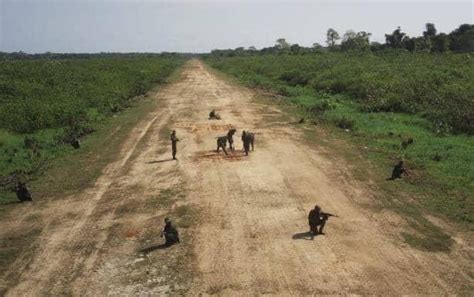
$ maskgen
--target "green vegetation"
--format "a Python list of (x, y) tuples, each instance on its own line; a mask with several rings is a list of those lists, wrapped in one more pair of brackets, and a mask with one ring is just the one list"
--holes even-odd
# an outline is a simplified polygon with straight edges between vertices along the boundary
[(34, 175), (40, 173), (49, 161), (58, 157), (71, 154), (71, 142), (96, 130), (113, 115), (132, 105), (137, 96), (146, 96), (145, 92), (154, 85), (164, 83), (166, 79), (185, 59), (173, 56), (130, 55), (132, 56), (102, 56), (77, 59), (43, 59), (36, 60), (20, 59), (8, 59), (0, 60), (0, 184), (6, 191), (0, 192), (0, 204), (9, 203), (15, 200), (14, 195), (8, 191), (17, 176), (21, 179), (29, 179)]
[[(386, 169), (387, 178), (390, 174), (390, 168), (400, 159), (404, 159), (409, 171), (407, 178), (389, 185), (403, 185), (399, 189), (421, 198), (420, 202), (426, 209), (472, 226), (474, 218), (474, 139), (469, 134), (474, 134), (474, 63), (472, 54), (442, 54), (414, 53), (390, 50), (376, 53), (364, 52), (323, 52), (300, 55), (283, 54), (273, 55), (251, 55), (228, 57), (210, 55), (205, 58), (208, 64), (225, 73), (235, 76), (246, 85), (272, 90), (286, 97), (286, 101), (299, 106), (300, 113), (314, 123), (339, 127), (342, 134), (348, 135), (358, 147), (364, 148), (364, 155)], [(410, 237), (410, 241), (415, 242), (415, 237)]]

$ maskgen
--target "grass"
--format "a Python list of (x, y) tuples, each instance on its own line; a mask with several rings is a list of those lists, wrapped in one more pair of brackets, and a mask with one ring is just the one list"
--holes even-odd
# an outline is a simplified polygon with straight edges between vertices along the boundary
[[(266, 86), (262, 101), (267, 104), (278, 104), (295, 118), (306, 118), (306, 127), (316, 127), (304, 130), (308, 141), (327, 148), (333, 154), (344, 157), (354, 168), (349, 177), (354, 178), (367, 184), (373, 181), (376, 185), (373, 192), (378, 193), (372, 208), (387, 208), (394, 211), (407, 221), (409, 229), (400, 234), (405, 242), (417, 248), (429, 251), (448, 251), (454, 242), (443, 228), (428, 220), (425, 215), (433, 213), (472, 231), (474, 224), (474, 166), (474, 138), (465, 135), (441, 134), (434, 131), (431, 121), (417, 114), (386, 112), (369, 113), (360, 108), (360, 102), (354, 101), (348, 94), (329, 94), (295, 86), (284, 86), (292, 95), (280, 96), (278, 88)], [(386, 181), (394, 164), (400, 159), (404, 159), (410, 174), (401, 180)], [(220, 62), (220, 70), (233, 76), (232, 80), (262, 90), (261, 85), (249, 83), (250, 74), (246, 73), (244, 78), (232, 71), (226, 72), (225, 60)], [(407, 145), (409, 138), (413, 138), (413, 143)]]
[[(84, 166), (84, 162), (97, 162), (97, 168), (101, 168), (110, 161), (110, 157), (115, 155), (113, 149), (118, 149), (115, 142), (122, 136), (130, 130), (137, 121), (151, 110), (158, 107), (156, 101), (148, 97), (138, 96), (125, 101), (128, 109), (121, 109), (115, 112), (113, 116), (103, 117), (93, 122), (93, 127), (96, 132), (89, 135), (83, 139), (81, 149), (76, 151), (68, 144), (63, 144), (57, 140), (62, 130), (53, 128), (40, 130), (32, 134), (22, 134), (0, 129), (0, 151), (5, 151), (0, 156), (0, 176), (7, 176), (16, 172), (20, 172), (19, 178), (26, 181), (33, 179), (31, 183), (33, 190), (40, 189), (41, 185), (33, 181), (47, 170), (48, 184), (54, 193), (63, 192), (67, 194), (69, 188), (80, 188), (85, 186), (100, 174), (100, 170), (94, 170), (78, 175), (76, 169)], [(2, 190), (0, 187), (0, 205), (6, 205), (16, 201), (15, 194), (8, 189), (9, 185), (4, 186)], [(25, 146), (25, 138), (33, 138), (38, 141), (39, 145), (37, 154), (32, 153), (32, 149)], [(180, 75), (180, 71), (175, 71), (165, 80), (160, 76), (159, 83), (176, 80)], [(105, 149), (101, 150), (90, 150), (94, 147), (102, 145)], [(70, 179), (76, 186), (70, 186)], [(62, 171), (67, 173), (64, 177)], [(173, 65), (175, 67), (179, 64)]]
[[(161, 107), (162, 103), (151, 97), (141, 97), (139, 101), (134, 99), (129, 108), (119, 112), (98, 124), (95, 132), (84, 137), (81, 149), (77, 150), (67, 147), (46, 164), (43, 174), (36, 174), (30, 183), (30, 189), (33, 194), (35, 208), (47, 207), (47, 201), (56, 200), (81, 191), (86, 188), (93, 186), (97, 178), (101, 175), (104, 168), (112, 162), (116, 161), (123, 143), (134, 127), (156, 109)], [(39, 213), (34, 213), (26, 216), (25, 221), (28, 225), (23, 224), (15, 233), (7, 234), (0, 242), (0, 274), (5, 283), (0, 283), (0, 294), (6, 289), (5, 285), (12, 282), (16, 279), (15, 275), (5, 275), (7, 268), (11, 267), (12, 263), (21, 256), (23, 262), (32, 257), (38, 245), (38, 238), (44, 226)], [(0, 220), (9, 220), (13, 212), (17, 208), (17, 204), (11, 204), (4, 200), (0, 206)], [(123, 205), (115, 210), (118, 214), (124, 215), (137, 210), (133, 207), (140, 207), (136, 203), (132, 205)], [(169, 81), (176, 80), (180, 75), (180, 69), (170, 76)], [(156, 92), (159, 87), (155, 87), (151, 92)], [(12, 197), (12, 201), (17, 198)]]
[[(372, 209), (375, 213), (383, 209), (388, 209), (396, 213), (407, 222), (407, 229), (399, 233), (404, 242), (416, 248), (432, 252), (446, 252), (450, 250), (455, 241), (441, 227), (432, 223), (425, 215), (431, 213), (435, 213), (439, 215), (445, 212), (446, 208), (441, 212), (425, 205), (431, 199), (435, 199), (437, 203), (442, 203), (439, 196), (433, 196), (424, 192), (423, 187), (427, 187), (422, 181), (415, 183), (411, 180), (416, 178), (411, 176), (405, 179), (387, 182), (386, 178), (390, 176), (390, 168), (392, 164), (386, 150), (381, 146), (371, 146), (367, 144), (369, 140), (377, 141), (372, 137), (364, 138), (352, 131), (347, 131), (338, 127), (332, 122), (317, 118), (318, 124), (315, 126), (310, 122), (303, 131), (305, 139), (311, 144), (324, 147), (327, 157), (336, 159), (342, 156), (351, 166), (351, 172), (344, 174), (344, 178), (361, 182), (370, 188), (375, 195), (371, 203), (363, 206)], [(297, 118), (308, 116), (305, 110), (285, 100), (278, 100), (278, 104), (285, 112)], [(266, 104), (276, 104), (274, 99), (260, 97), (260, 101)], [(402, 150), (398, 139), (395, 146), (391, 146), (397, 151)], [(470, 224), (461, 221), (461, 225), (471, 228)]]
[[(106, 165), (115, 160), (120, 150), (121, 144), (131, 130), (146, 114), (152, 110), (157, 103), (150, 99), (145, 99), (135, 103), (132, 107), (106, 120), (96, 132), (85, 138), (81, 150), (73, 150), (72, 148), (58, 156), (48, 164), (44, 174), (35, 176), (30, 185), (30, 189), (33, 194), (33, 199), (39, 208), (46, 199), (57, 199), (80, 191), (87, 187), (92, 186)], [(6, 270), (19, 256), (26, 257), (32, 256), (36, 247), (36, 241), (42, 230), (41, 215), (33, 214), (26, 218), (29, 225), (36, 227), (30, 232), (28, 227), (0, 241), (0, 268), (0, 274), (5, 281), (9, 277), (4, 274)], [(0, 206), (0, 218), (8, 218), (10, 212), (16, 208), (17, 204), (9, 204), (9, 196), (5, 197)], [(10, 201), (17, 200), (13, 196)], [(2, 289), (2, 284), (0, 284), (0, 294)]]
[[(424, 196), (421, 202), (424, 207), (458, 222), (474, 223), (474, 200), (472, 196), (474, 192), (474, 166), (474, 138), (460, 135), (452, 135), (438, 136), (428, 129), (429, 125), (427, 120), (413, 115), (390, 113), (375, 113), (365, 114), (345, 107), (325, 112), (324, 119), (330, 122), (340, 118), (350, 118), (354, 124), (350, 133), (346, 133), (352, 140), (365, 150), (367, 158), (387, 168), (394, 165), (397, 160), (405, 160), (410, 173), (403, 181), (411, 191)], [(403, 142), (407, 139), (413, 139), (413, 143), (404, 146)]]
[[(76, 168), (82, 164), (74, 157), (70, 160), (63, 159), (76, 154), (69, 142), (74, 138), (82, 138), (97, 130), (83, 141), (80, 151), (88, 150), (88, 146), (94, 146), (104, 138), (113, 142), (117, 134), (122, 133), (127, 123), (133, 121), (134, 114), (124, 113), (127, 108), (139, 106), (137, 99), (151, 104), (143, 108), (141, 115), (153, 105), (145, 93), (153, 86), (164, 83), (170, 79), (174, 79), (178, 74), (172, 74), (173, 70), (183, 63), (184, 59), (180, 58), (138, 56), (134, 58), (117, 58), (112, 56), (79, 60), (45, 60), (23, 61), (10, 60), (0, 61), (0, 75), (9, 85), (0, 85), (0, 206), (16, 201), (15, 194), (9, 190), (14, 183), (9, 177), (16, 177), (26, 182), (45, 172), (53, 161), (55, 167), (62, 168), (61, 164), (52, 160), (58, 159), (71, 164), (70, 168)], [(97, 162), (108, 161), (108, 154), (101, 154)], [(121, 126), (114, 132), (103, 128), (115, 126)], [(89, 172), (85, 177), (77, 176), (81, 180), (89, 180)], [(125, 124), (120, 124), (123, 119)], [(93, 155), (88, 159), (93, 160)]]
[(334, 52), (316, 53), (308, 55), (271, 55), (241, 56), (221, 58), (210, 55), (205, 60), (217, 69), (236, 76), (247, 85), (267, 88), (289, 97), (311, 96), (316, 92), (334, 94), (345, 94), (354, 102), (361, 103), (356, 107), (367, 112), (378, 112), (391, 111), (422, 115), (431, 121), (434, 130), (442, 132), (474, 133), (474, 100), (473, 60), (471, 54), (447, 54), (407, 53), (400, 51), (388, 51), (375, 54), (357, 52), (343, 53)]

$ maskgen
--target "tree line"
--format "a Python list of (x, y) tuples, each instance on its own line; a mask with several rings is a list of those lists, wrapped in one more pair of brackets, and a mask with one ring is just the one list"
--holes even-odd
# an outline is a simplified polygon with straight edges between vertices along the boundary
[(0, 52), (0, 60), (82, 60), (86, 59), (109, 58), (155, 58), (178, 57), (191, 57), (195, 55), (191, 53), (162, 52), (160, 53), (140, 53), (136, 52), (124, 53), (104, 52), (98, 53), (57, 53), (49, 52), (32, 54), (26, 53), (22, 51), (7, 53), (9, 52)]
[(337, 31), (332, 28), (328, 29), (326, 35), (326, 47), (316, 42), (310, 47), (304, 47), (297, 44), (291, 44), (284, 38), (277, 39), (275, 45), (271, 47), (267, 47), (257, 50), (253, 45), (247, 48), (241, 47), (234, 49), (221, 50), (217, 49), (212, 51), (211, 54), (217, 56), (231, 56), (249, 54), (277, 54), (281, 53), (292, 54), (302, 54), (327, 50), (332, 51), (379, 51), (391, 49), (405, 50), (412, 52), (474, 52), (474, 25), (468, 24), (463, 24), (449, 34), (439, 33), (433, 23), (427, 23), (421, 36), (411, 37), (402, 31), (400, 26), (391, 33), (385, 35), (385, 43), (373, 42), (370, 41), (371, 33), (363, 31), (356, 32), (352, 30), (348, 30), (341, 36)]

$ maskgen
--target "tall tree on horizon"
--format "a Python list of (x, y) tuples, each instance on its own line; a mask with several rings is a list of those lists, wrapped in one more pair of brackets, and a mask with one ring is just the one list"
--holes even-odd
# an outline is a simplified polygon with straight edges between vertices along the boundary
[(326, 35), (327, 35), (326, 44), (327, 42), (328, 47), (332, 48), (335, 47), (336, 43), (340, 38), (340, 37), (337, 31), (331, 28), (329, 28)]
[(276, 40), (276, 44), (275, 47), (280, 50), (287, 51), (290, 49), (290, 45), (286, 40), (285, 38), (280, 38)]
[(397, 29), (392, 32), (392, 34), (385, 34), (386, 44), (388, 47), (393, 48), (403, 48), (404, 46), (404, 42), (407, 38), (406, 33), (401, 32), (401, 28), (400, 25)]

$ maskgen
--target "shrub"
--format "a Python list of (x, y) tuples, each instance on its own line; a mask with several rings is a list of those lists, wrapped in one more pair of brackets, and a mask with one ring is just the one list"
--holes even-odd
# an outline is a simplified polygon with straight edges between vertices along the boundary
[[(283, 95), (294, 96), (292, 88), (304, 88), (316, 95), (322, 91), (334, 94), (345, 94), (360, 105), (360, 110), (371, 112), (397, 112), (424, 115), (436, 125), (440, 123), (451, 128), (453, 132), (473, 134), (474, 128), (472, 110), (474, 110), (474, 63), (473, 54), (442, 54), (412, 53), (404, 51), (381, 51), (374, 54), (329, 52), (303, 55), (269, 55), (223, 58), (217, 59), (209, 56), (208, 63), (238, 77), (258, 75), (260, 81), (258, 85), (266, 85)], [(319, 112), (319, 107), (315, 107), (315, 111)], [(322, 102), (321, 109), (325, 108)]]

